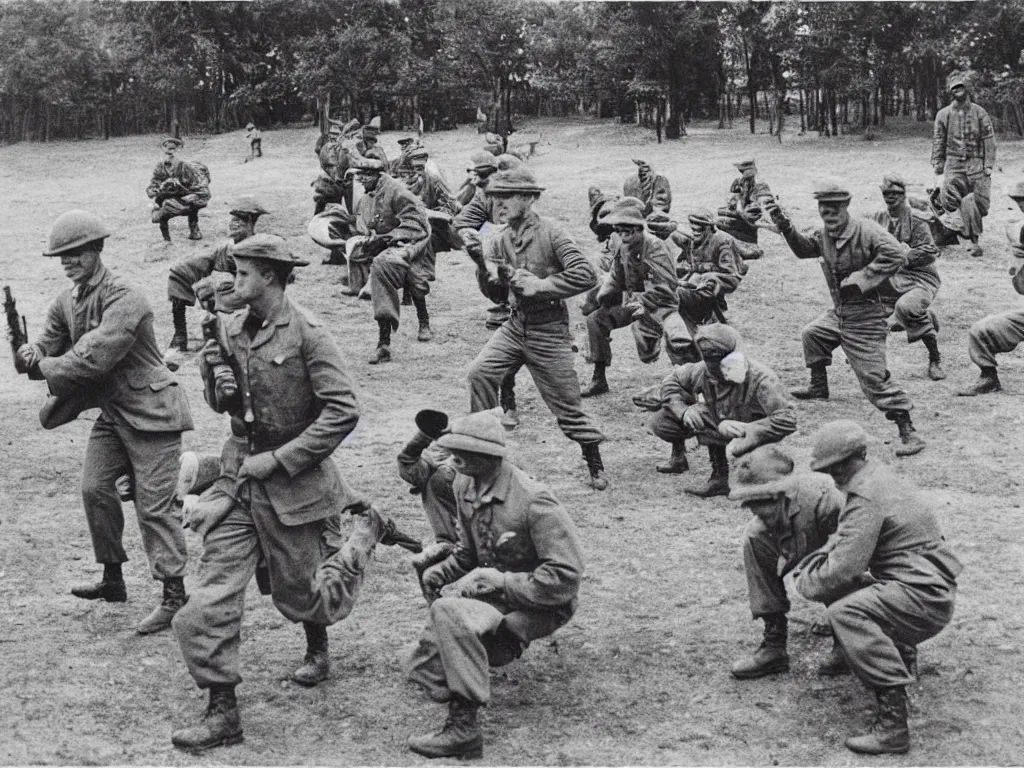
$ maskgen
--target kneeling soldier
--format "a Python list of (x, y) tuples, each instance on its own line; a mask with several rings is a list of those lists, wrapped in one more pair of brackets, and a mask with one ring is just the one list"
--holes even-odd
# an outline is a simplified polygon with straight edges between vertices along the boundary
[[(455, 420), (450, 431), (438, 440), (438, 445), (451, 451), (458, 474), (454, 484), (460, 524), (460, 545), (447, 559), (426, 569), (420, 583), (430, 602), (429, 621), (409, 662), (409, 679), (423, 687), (434, 701), (449, 703), (448, 720), (439, 732), (409, 739), (410, 750), (428, 757), (481, 757), (484, 749), (476, 712), (490, 700), (489, 667), (503, 666), (520, 657), (531, 641), (550, 635), (569, 620), (575, 611), (583, 564), (575, 525), (552, 494), (507, 460), (504, 431), (497, 418), (488, 413), (477, 413)], [(449, 585), (451, 596), (440, 596), (444, 586)]]
[(842, 656), (861, 681), (875, 692), (878, 703), (877, 716), (868, 733), (848, 738), (844, 744), (852, 751), (865, 754), (906, 753), (909, 749), (906, 685), (915, 681), (912, 669), (917, 652), (901, 652), (901, 646), (910, 649), (939, 633), (952, 619), (957, 577), (963, 568), (943, 538), (936, 516), (926, 505), (918, 490), (885, 466), (867, 458), (867, 436), (857, 423), (848, 420), (826, 423), (814, 437), (811, 464), (812, 470), (828, 472), (846, 497), (835, 535), (822, 547), (805, 558), (793, 573), (797, 589), (804, 598), (827, 604), (827, 616)]
[(689, 469), (685, 449), (685, 439), (692, 437), (707, 446), (713, 470), (706, 483), (684, 489), (687, 493), (703, 497), (726, 495), (729, 491), (728, 453), (736, 457), (744, 455), (760, 445), (779, 441), (796, 430), (795, 408), (778, 378), (770, 369), (736, 351), (742, 339), (735, 330), (724, 324), (711, 324), (701, 328), (696, 337), (696, 343), (704, 362), (682, 364), (665, 378), (662, 388), (662, 406), (652, 419), (650, 426), (655, 435), (673, 445), (669, 462), (656, 468), (661, 473), (680, 474)]

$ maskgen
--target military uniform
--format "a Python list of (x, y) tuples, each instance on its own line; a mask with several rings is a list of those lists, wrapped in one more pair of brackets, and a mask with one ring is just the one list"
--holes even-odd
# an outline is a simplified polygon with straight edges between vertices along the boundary
[(436, 542), (454, 544), (458, 542), (457, 523), (457, 506), (452, 488), (456, 475), (455, 469), (449, 464), (425, 452), (433, 440), (419, 431), (399, 454), (397, 459), (400, 477), (411, 486), (410, 491), (420, 496), (424, 511), (435, 537)]
[(623, 196), (640, 199), (644, 205), (643, 215), (646, 216), (656, 209), (666, 213), (670, 211), (672, 199), (671, 186), (667, 178), (659, 174), (655, 174), (650, 165), (641, 160), (632, 160), (638, 167), (636, 174), (626, 179), (623, 186)]
[(888, 312), (892, 313), (896, 323), (906, 330), (908, 342), (912, 343), (937, 332), (933, 314), (929, 309), (941, 285), (941, 280), (935, 264), (938, 254), (926, 217), (916, 215), (910, 206), (906, 205), (897, 217), (891, 216), (888, 210), (880, 210), (873, 215), (873, 220), (888, 231), (899, 241), (909, 247), (906, 266), (890, 278), (887, 286), (882, 287), (882, 297)]
[(742, 243), (756, 245), (758, 241), (758, 228), (755, 223), (761, 218), (760, 198), (772, 196), (768, 184), (757, 181), (755, 161), (751, 159), (734, 164), (741, 173), (749, 169), (755, 169), (755, 175), (749, 176), (745, 174), (735, 179), (730, 186), (730, 197), (726, 206), (718, 211), (719, 215), (717, 223), (719, 229)]
[[(147, 191), (147, 196), (154, 200), (155, 205), (151, 216), (153, 223), (158, 223), (164, 239), (169, 240), (168, 220), (180, 216), (186, 216), (190, 227), (190, 239), (202, 239), (198, 227), (198, 211), (207, 206), (211, 197), (209, 186), (209, 176), (205, 166), (184, 161), (178, 158), (171, 158), (160, 161), (155, 167)], [(168, 139), (163, 143), (179, 147), (184, 143), (177, 139)], [(184, 199), (192, 196), (191, 200)]]
[[(974, 395), (1001, 390), (1001, 384), (998, 379), (996, 354), (1012, 352), (1024, 339), (1024, 307), (989, 315), (973, 323), (969, 332), (968, 347), (971, 360), (981, 368), (982, 376), (977, 386), (960, 392), (961, 395)], [(1015, 291), (1024, 296), (1024, 266), (1016, 266), (1012, 274), (1012, 284)], [(1020, 257), (1024, 257), (1024, 226), (1017, 230), (1021, 245), (1016, 245), (1014, 250)]]

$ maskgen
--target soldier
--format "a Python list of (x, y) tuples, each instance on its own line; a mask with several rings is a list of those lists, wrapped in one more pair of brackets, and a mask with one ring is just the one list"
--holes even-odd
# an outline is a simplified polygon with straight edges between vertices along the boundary
[(454, 545), (458, 542), (456, 501), (451, 487), (457, 474), (451, 464), (437, 453), (432, 454), (427, 451), (448, 425), (446, 414), (429, 410), (423, 410), (416, 414), (417, 431), (398, 455), (399, 476), (410, 485), (410, 493), (420, 495), (424, 511), (435, 536), (435, 543)]
[(507, 372), (526, 364), (541, 395), (568, 438), (580, 444), (594, 489), (603, 490), (608, 486), (598, 445), (605, 438), (591, 418), (581, 410), (580, 388), (573, 364), (565, 299), (585, 292), (596, 284), (596, 273), (573, 240), (555, 221), (539, 216), (531, 209), (545, 187), (539, 186), (531, 172), (524, 166), (495, 174), (485, 192), (495, 199), (494, 209), (499, 221), (508, 225), (501, 233), (495, 247), (496, 274), (488, 263), (478, 262), (477, 275), (481, 291), (494, 302), (510, 301), (511, 317), (493, 334), (468, 370), (471, 412), (492, 409), (498, 404), (498, 385)]
[(128, 559), (122, 544), (124, 517), (114, 480), (129, 472), (134, 473), (136, 514), (152, 577), (163, 582), (163, 602), (137, 626), (141, 635), (164, 630), (187, 599), (183, 581), (187, 556), (184, 534), (172, 509), (182, 433), (194, 427), (185, 394), (162, 361), (153, 328), (153, 313), (143, 293), (106, 269), (100, 256), (109, 231), (97, 216), (78, 209), (59, 216), (51, 228), (46, 256), (58, 257), (73, 287), (60, 294), (48, 312), (46, 323), (35, 343), (21, 346), (17, 354), (26, 367), (41, 374), (53, 394), (40, 417), (48, 428), (74, 419), (83, 409), (101, 407), (87, 442), (82, 478), (82, 497), (97, 562), (104, 565), (100, 583), (72, 588), (72, 594), (83, 599), (125, 603), (127, 596), (121, 565)]
[(250, 146), (250, 153), (245, 162), (255, 159), (262, 156), (262, 152), (261, 143), (262, 145), (261, 131), (256, 127), (254, 123), (250, 121), (246, 126), (246, 138), (249, 142)]
[[(209, 690), (209, 707), (199, 724), (173, 732), (173, 745), (194, 752), (240, 742), (243, 736), (234, 689), (241, 680), (238, 659), (245, 591), (261, 554), (266, 559), (273, 603), (289, 621), (302, 622), (307, 638), (307, 657), (290, 678), (305, 686), (315, 685), (328, 676), (330, 667), (326, 627), (346, 617), (353, 606), (376, 545), (399, 543), (416, 551), (420, 548), (348, 486), (330, 456), (358, 422), (359, 412), (350, 381), (343, 370), (341, 356), (323, 325), (284, 295), (291, 268), (308, 263), (294, 257), (281, 237), (259, 234), (237, 245), (234, 299), (249, 308), (231, 317), (222, 340), (207, 342), (200, 364), (207, 399), (214, 411), (231, 413), (233, 434), (245, 436), (225, 453), (222, 472), (234, 479), (227, 487), (220, 481), (205, 492), (188, 523), (204, 538), (204, 551), (192, 597), (172, 624), (190, 673), (200, 688)], [(225, 355), (234, 359), (239, 397), (227, 397), (214, 379), (212, 365)], [(343, 510), (357, 516), (352, 535), (341, 545), (339, 515)]]
[(742, 250), (742, 259), (759, 259), (764, 253), (758, 246), (758, 223), (762, 213), (760, 198), (773, 196), (766, 183), (757, 180), (756, 162), (752, 157), (733, 164), (742, 175), (733, 181), (730, 187), (730, 197), (726, 205), (718, 211), (719, 217), (717, 221), (719, 229), (737, 240), (737, 248)]
[(908, 248), (874, 222), (851, 217), (848, 210), (851, 195), (845, 182), (836, 179), (821, 181), (814, 194), (823, 226), (809, 236), (799, 233), (774, 200), (766, 200), (765, 207), (797, 258), (819, 258), (834, 306), (802, 330), (805, 361), (811, 376), (810, 387), (791, 391), (797, 399), (829, 399), (827, 368), (832, 363), (832, 350), (842, 347), (864, 393), (898, 428), (902, 444), (895, 452), (898, 456), (914, 455), (924, 449), (925, 443), (916, 433), (910, 415), (912, 404), (908, 395), (893, 382), (886, 363), (886, 307), (879, 289), (905, 266)]
[(954, 102), (939, 110), (935, 118), (931, 162), (936, 175), (944, 175), (940, 193), (940, 205), (949, 214), (945, 217), (952, 229), (956, 229), (971, 243), (969, 251), (972, 256), (979, 257), (984, 253), (977, 241), (982, 232), (983, 219), (988, 213), (991, 197), (991, 176), (996, 157), (995, 135), (991, 120), (985, 109), (971, 101), (967, 88), (967, 79), (964, 74), (954, 73), (948, 78), (947, 85)]
[[(972, 360), (980, 369), (980, 377), (973, 385), (958, 392), (959, 396), (973, 396), (1000, 391), (1002, 387), (997, 374), (996, 354), (1012, 352), (1024, 339), (1024, 307), (987, 316), (971, 325), (969, 336), (969, 354)], [(1007, 231), (1012, 253), (1017, 259), (1024, 259), (1024, 226), (1019, 222), (1008, 226)], [(1010, 267), (1013, 289), (1024, 296), (1024, 263)], [(1024, 212), (1024, 182), (1019, 182), (1010, 190), (1009, 195), (1020, 209)]]
[(170, 345), (170, 350), (184, 352), (188, 351), (188, 337), (186, 315), (186, 308), (196, 304), (196, 294), (192, 286), (215, 272), (234, 273), (234, 265), (231, 253), (232, 246), (253, 235), (258, 217), (270, 213), (252, 195), (244, 195), (239, 197), (229, 211), (228, 238), (204, 254), (180, 260), (171, 266), (168, 278), (168, 295), (171, 304), (174, 333)]
[(448, 703), (449, 714), (442, 731), (409, 739), (409, 749), (426, 757), (483, 757), (483, 739), (477, 720), (478, 708), (490, 701), (489, 667), (501, 667), (519, 658), (531, 642), (552, 634), (572, 617), (583, 572), (583, 563), (575, 525), (551, 493), (508, 461), (503, 429), (493, 414), (479, 413), (457, 419), (437, 443), (452, 452), (454, 465), (459, 474), (454, 483), (461, 533), (457, 550), (422, 573), (421, 584), (430, 605), (428, 622), (408, 663), (410, 680), (423, 687), (433, 701)]
[(747, 358), (739, 349), (741, 336), (728, 325), (712, 324), (701, 327), (695, 342), (704, 361), (679, 366), (665, 378), (662, 387), (662, 406), (651, 420), (651, 429), (657, 437), (673, 444), (669, 462), (656, 468), (661, 473), (678, 474), (689, 470), (684, 441), (692, 436), (708, 447), (712, 471), (706, 483), (685, 488), (687, 493), (701, 497), (725, 495), (729, 492), (729, 473), (728, 456), (741, 456), (761, 445), (779, 441), (796, 430), (795, 409), (777, 376), (768, 367)]
[(609, 273), (597, 292), (596, 300), (599, 305), (586, 319), (591, 356), (594, 362), (592, 381), (580, 393), (584, 398), (609, 392), (605, 371), (612, 358), (610, 342), (612, 329), (631, 326), (638, 354), (642, 363), (654, 363), (660, 355), (662, 335), (666, 337), (667, 346), (672, 350), (679, 342), (688, 343), (689, 337), (683, 320), (678, 311), (675, 268), (662, 241), (647, 232), (642, 212), (643, 204), (638, 198), (625, 197), (615, 202), (608, 214), (601, 219), (602, 223), (613, 227), (618, 237), (611, 239), (612, 260)]
[(632, 162), (637, 165), (636, 175), (628, 177), (623, 186), (623, 196), (638, 198), (644, 203), (643, 215), (646, 216), (656, 209), (666, 213), (670, 211), (672, 198), (670, 184), (667, 178), (654, 172), (650, 165), (643, 160), (633, 159)]
[(362, 128), (360, 135), (361, 143), (357, 146), (357, 150), (360, 155), (367, 158), (379, 159), (386, 164), (389, 162), (383, 148), (379, 146), (379, 135), (381, 131), (381, 118), (378, 116), (374, 116), (367, 125)]
[(871, 217), (898, 240), (909, 247), (906, 266), (890, 278), (882, 287), (881, 294), (887, 310), (894, 318), (894, 328), (905, 329), (909, 344), (921, 340), (929, 354), (928, 377), (933, 380), (945, 379), (937, 342), (937, 319), (930, 307), (941, 285), (941, 281), (935, 262), (939, 252), (933, 240), (927, 217), (919, 214), (906, 201), (906, 182), (899, 174), (889, 173), (883, 179), (880, 189), (887, 208), (877, 212)]
[(787, 671), (790, 667), (787, 649), (787, 615), (791, 606), (783, 579), (807, 554), (823, 546), (836, 529), (844, 498), (827, 475), (820, 473), (793, 473), (794, 464), (789, 455), (775, 445), (766, 445), (751, 451), (738, 462), (729, 499), (739, 503), (754, 516), (745, 529), (742, 548), (750, 608), (754, 619), (762, 619), (764, 623), (763, 641), (753, 655), (736, 661), (730, 669), (736, 679), (752, 679)]
[(432, 254), (447, 251), (460, 250), (462, 246), (461, 239), (457, 236), (453, 227), (453, 218), (461, 209), (461, 205), (455, 200), (445, 180), (434, 166), (428, 163), (429, 153), (421, 144), (408, 152), (409, 172), (406, 184), (410, 191), (421, 199), (427, 211), (431, 226), (430, 250)]
[(155, 201), (151, 217), (154, 224), (158, 223), (163, 240), (170, 243), (169, 219), (180, 216), (187, 216), (190, 231), (189, 240), (203, 239), (198, 224), (198, 211), (207, 206), (211, 196), (209, 190), (210, 176), (205, 165), (187, 162), (176, 158), (177, 151), (184, 143), (181, 139), (170, 137), (163, 141), (164, 159), (155, 166), (146, 194)]
[(366, 192), (357, 206), (356, 216), (370, 236), (358, 251), (353, 252), (349, 261), (349, 285), (346, 293), (357, 294), (368, 284), (379, 333), (377, 346), (368, 363), (374, 365), (391, 361), (391, 333), (398, 328), (400, 316), (400, 290), (408, 283), (419, 323), (418, 341), (428, 341), (432, 338), (426, 302), (430, 279), (434, 277), (434, 267), (429, 248), (430, 228), (423, 203), (401, 183), (385, 173), (386, 163), (373, 158), (353, 157), (350, 170)]
[[(867, 436), (857, 423), (846, 420), (824, 424), (813, 439), (811, 470), (827, 472), (846, 496), (834, 537), (799, 563), (794, 574), (795, 587), (804, 598), (827, 604), (826, 614), (844, 659), (859, 679), (875, 693), (879, 705), (876, 718), (868, 733), (847, 738), (846, 748), (861, 754), (906, 753), (909, 749), (906, 685), (915, 681), (911, 669), (916, 663), (916, 645), (938, 634), (952, 618), (957, 578), (963, 567), (945, 542), (937, 520), (917, 489), (883, 465), (867, 458)], [(913, 649), (909, 657), (900, 648)]]

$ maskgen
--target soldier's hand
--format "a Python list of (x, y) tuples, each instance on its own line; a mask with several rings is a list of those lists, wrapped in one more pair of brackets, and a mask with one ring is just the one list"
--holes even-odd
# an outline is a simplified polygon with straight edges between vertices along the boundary
[(446, 584), (447, 580), (444, 571), (442, 567), (443, 562), (431, 566), (424, 571), (421, 578), (421, 589), (429, 604), (439, 597), (442, 589)]
[(219, 365), (224, 363), (223, 357), (220, 345), (216, 339), (208, 339), (200, 349), (200, 355), (203, 361), (209, 366)]
[(632, 319), (637, 320), (646, 314), (646, 310), (642, 303), (638, 301), (632, 301), (625, 304), (624, 307), (629, 312)]
[(271, 452), (268, 451), (248, 456), (244, 459), (238, 471), (238, 478), (241, 479), (248, 477), (258, 480), (267, 480), (281, 465)]
[(535, 296), (543, 289), (544, 285), (543, 280), (527, 270), (519, 268), (515, 271), (509, 281), (511, 289), (520, 296), (524, 298), (531, 298)]
[(463, 597), (471, 598), (502, 591), (504, 587), (504, 574), (495, 568), (484, 567), (475, 569), (460, 579), (456, 586), (458, 593)]
[(702, 416), (694, 406), (689, 406), (683, 414), (682, 420), (684, 425), (692, 431), (700, 431), (704, 425), (704, 421)]
[(735, 420), (724, 420), (719, 423), (718, 431), (721, 435), (730, 439), (743, 438), (746, 433), (746, 424)]
[(18, 359), (26, 369), (30, 370), (36, 367), (42, 359), (42, 355), (36, 347), (30, 344), (23, 344), (18, 348), (17, 353)]
[(841, 297), (849, 299), (855, 298), (861, 295), (862, 292), (860, 286), (856, 283), (852, 281), (849, 276), (840, 283), (839, 293)]

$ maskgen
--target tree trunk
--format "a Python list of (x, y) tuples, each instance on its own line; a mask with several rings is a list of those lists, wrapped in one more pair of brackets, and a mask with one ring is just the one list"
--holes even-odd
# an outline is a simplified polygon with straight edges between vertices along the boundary
[(805, 135), (807, 128), (805, 117), (804, 88), (800, 87), (798, 90), (799, 96), (800, 127), (800, 135)]

